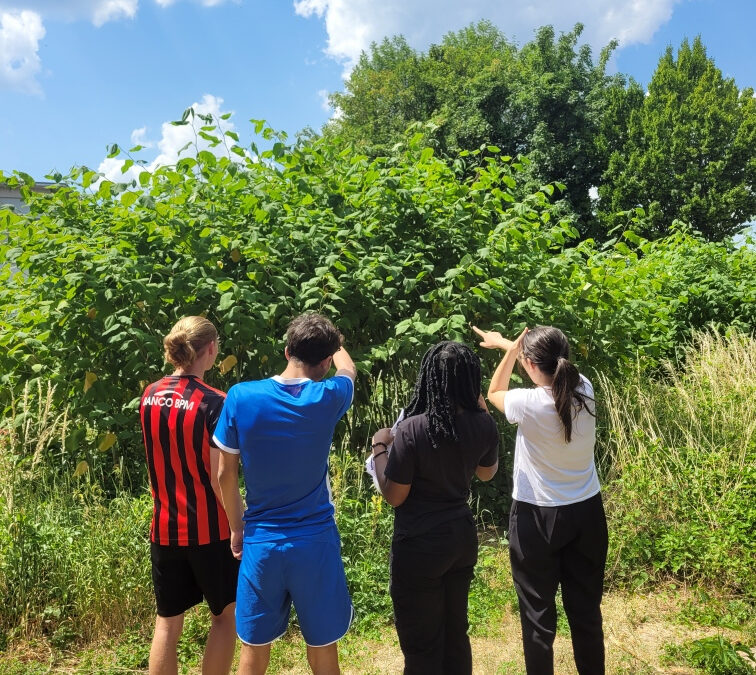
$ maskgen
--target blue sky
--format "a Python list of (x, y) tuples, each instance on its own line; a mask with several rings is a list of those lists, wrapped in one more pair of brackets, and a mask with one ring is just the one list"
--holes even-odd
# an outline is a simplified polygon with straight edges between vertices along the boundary
[(440, 40), (443, 34), (483, 18), (491, 19), (508, 35), (524, 43), (538, 26), (550, 22), (559, 30), (569, 30), (577, 20), (585, 24), (585, 39), (597, 49), (615, 35), (622, 41), (612, 66), (647, 84), (666, 45), (701, 34), (707, 49), (725, 75), (733, 77), (740, 87), (756, 86), (756, 61), (752, 53), (752, 31), (756, 23), (755, 0), (465, 0), (257, 0), (0, 0), (0, 170), (23, 169), (39, 179), (54, 168), (64, 173), (75, 163), (112, 172), (118, 164), (105, 161), (106, 145), (116, 142), (127, 147), (133, 142), (151, 146), (142, 155), (149, 161), (171, 161), (183, 141), (176, 128), (164, 125), (194, 103), (206, 112), (234, 112), (231, 122), (243, 138), (250, 139), (249, 118), (264, 118), (275, 128), (292, 134), (308, 125), (318, 130), (332, 113), (324, 103), (324, 93), (340, 89), (346, 73), (363, 48), (386, 35), (403, 33), (417, 49)]

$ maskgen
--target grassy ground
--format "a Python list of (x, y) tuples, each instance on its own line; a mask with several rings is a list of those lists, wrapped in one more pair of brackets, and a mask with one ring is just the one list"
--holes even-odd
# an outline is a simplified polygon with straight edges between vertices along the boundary
[[(754, 639), (753, 621), (742, 630), (707, 627), (690, 620), (692, 609), (700, 617), (706, 615), (696, 603), (700, 597), (689, 591), (671, 588), (647, 595), (612, 592), (605, 597), (604, 608), (608, 674), (640, 675), (661, 673), (692, 674), (703, 672), (669, 658), (670, 648), (708, 636), (722, 635), (736, 643)], [(130, 634), (119, 641), (109, 641), (71, 652), (57, 652), (45, 642), (27, 643), (0, 656), (0, 673), (11, 675), (54, 673), (101, 673), (105, 675), (146, 672), (149, 634)], [(516, 675), (524, 674), (518, 616), (507, 606), (495, 620), (487, 623), (484, 636), (472, 635), (474, 673), (485, 675), (505, 674)], [(342, 641), (340, 649), (342, 666), (344, 674), (363, 675), (401, 672), (402, 658), (394, 630), (390, 625), (366, 631), (369, 636), (351, 633)], [(274, 645), (270, 673), (291, 675), (308, 672), (303, 644), (297, 630), (293, 627), (288, 634)], [(188, 639), (182, 643), (181, 655), (185, 674), (199, 673), (200, 644), (192, 645), (192, 634), (200, 632), (205, 623), (202, 610), (196, 610), (187, 620)], [(561, 618), (555, 649), (556, 672), (560, 675), (575, 674), (566, 622)]]

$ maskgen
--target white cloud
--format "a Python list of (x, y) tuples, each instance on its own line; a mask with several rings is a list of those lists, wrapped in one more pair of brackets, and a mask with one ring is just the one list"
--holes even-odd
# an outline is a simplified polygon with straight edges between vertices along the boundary
[[(110, 21), (134, 18), (138, 11), (141, 0), (0, 0), (0, 11), (4, 8), (9, 9), (23, 4), (24, 9), (34, 11), (46, 19), (64, 20), (68, 21), (87, 20), (95, 25), (100, 26)], [(191, 0), (192, 2), (208, 7), (218, 6), (226, 2), (237, 2), (241, 0)], [(161, 7), (167, 7), (183, 0), (152, 0)]]
[(332, 108), (330, 104), (328, 98), (330, 93), (325, 89), (320, 89), (317, 93), (320, 103), (322, 109), (327, 112), (332, 112)]
[[(223, 99), (206, 93), (200, 102), (192, 103), (195, 114), (194, 119), (190, 116), (187, 120), (190, 124), (175, 126), (169, 122), (163, 122), (161, 129), (161, 139), (157, 142), (159, 154), (144, 167), (132, 166), (123, 174), (122, 169), (127, 158), (121, 156), (113, 158), (104, 158), (97, 170), (104, 174), (105, 178), (114, 182), (128, 182), (137, 178), (143, 170), (154, 171), (158, 166), (173, 165), (185, 154), (179, 154), (187, 143), (196, 143), (200, 150), (208, 150), (218, 155), (225, 155), (227, 151), (223, 142), (214, 148), (210, 147), (210, 142), (201, 138), (197, 139), (196, 132), (206, 123), (198, 118), (198, 114), (213, 115), (219, 128), (213, 135), (221, 136), (227, 131), (233, 131), (236, 125), (230, 120), (219, 119), (228, 111), (222, 110)], [(146, 148), (153, 147), (152, 143), (145, 145), (146, 126), (134, 130), (131, 135), (131, 142), (144, 145)], [(228, 139), (229, 144), (233, 141)]]
[[(223, 4), (228, 1), (233, 2), (239, 4), (241, 0), (193, 0), (205, 7), (214, 7)], [(175, 4), (181, 0), (154, 0), (158, 5), (162, 7), (167, 7)]]
[[(39, 42), (45, 34), (43, 20), (51, 19), (69, 21), (87, 20), (98, 27), (113, 20), (132, 19), (137, 15), (140, 0), (0, 0), (0, 89), (13, 89), (27, 93), (41, 94), (41, 89), (36, 78), (41, 69), (41, 61), (39, 55)], [(228, 2), (238, 3), (242, 0), (191, 0), (207, 7), (212, 7)], [(154, 0), (159, 6), (166, 7), (180, 0)], [(23, 4), (22, 12), (16, 8)]]
[(140, 0), (24, 0), (20, 3), (16, 0), (0, 0), (0, 7), (11, 7), (22, 3), (25, 9), (34, 11), (46, 19), (52, 19), (69, 21), (88, 20), (98, 27), (108, 22), (125, 18), (132, 18), (136, 15)]
[(25, 10), (20, 12), (0, 12), (0, 88), (7, 88), (31, 94), (41, 94), (41, 89), (36, 79), (41, 67), (39, 53), (39, 43), (46, 33), (40, 15), (31, 11)]
[(671, 17), (674, 5), (683, 0), (636, 0), (621, 2), (617, 0), (500, 0), (494, 3), (489, 0), (413, 0), (382, 0), (293, 0), (296, 13), (304, 17), (317, 17), (324, 20), (328, 36), (326, 54), (345, 65), (346, 73), (354, 66), (361, 52), (369, 48), (370, 43), (397, 34), (403, 34), (414, 48), (424, 49), (432, 43), (438, 43), (444, 34), (483, 19), (489, 19), (508, 36), (522, 43), (531, 39), (535, 28), (551, 23), (557, 31), (570, 30), (578, 21), (585, 25), (584, 39), (597, 50), (614, 38), (619, 39), (621, 46), (649, 41), (657, 29)]
[[(169, 122), (162, 123), (162, 136), (158, 144), (160, 153), (150, 165), (150, 171), (160, 165), (167, 165), (174, 164), (179, 158), (179, 150), (189, 142), (195, 142), (195, 132), (206, 123), (197, 118), (197, 114), (211, 115), (218, 120), (226, 112), (221, 110), (223, 99), (206, 93), (201, 102), (196, 102), (191, 105), (195, 112), (195, 117), (188, 120), (190, 124), (176, 127)], [(207, 149), (218, 153), (225, 152), (225, 148), (222, 144), (213, 149), (207, 140), (199, 139), (198, 143), (199, 149)], [(223, 133), (229, 130), (234, 131), (234, 124), (229, 120), (220, 120), (218, 132)]]
[[(102, 173), (105, 179), (109, 180), (115, 183), (131, 182), (133, 180), (138, 180), (138, 176), (145, 168), (134, 165), (130, 167), (125, 173), (122, 170), (125, 160), (117, 158), (107, 158), (103, 159), (98, 168), (98, 172)], [(97, 189), (102, 179), (99, 179), (90, 185), (93, 191)]]
[(154, 143), (146, 139), (146, 133), (147, 129), (145, 125), (144, 127), (139, 128), (133, 130), (131, 134), (131, 142), (133, 146), (140, 145), (144, 148), (150, 148), (154, 146)]
[(136, 14), (138, 6), (138, 0), (104, 0), (96, 5), (92, 14), (92, 21), (96, 26), (100, 26), (112, 20), (116, 20), (122, 18), (133, 18)]

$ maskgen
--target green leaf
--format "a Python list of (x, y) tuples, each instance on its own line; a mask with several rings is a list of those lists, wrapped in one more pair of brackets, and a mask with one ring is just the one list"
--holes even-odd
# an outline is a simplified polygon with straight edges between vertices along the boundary
[(126, 191), (121, 196), (121, 202), (124, 206), (129, 207), (138, 199), (139, 195), (136, 193)]
[(235, 305), (235, 300), (233, 292), (227, 292), (222, 295), (218, 304), (218, 311), (226, 311)]

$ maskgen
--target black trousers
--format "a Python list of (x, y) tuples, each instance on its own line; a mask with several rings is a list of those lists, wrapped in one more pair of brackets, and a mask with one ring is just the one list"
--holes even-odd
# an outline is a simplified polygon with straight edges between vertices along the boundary
[(597, 494), (585, 501), (564, 506), (541, 507), (514, 500), (510, 516), (509, 544), (512, 573), (518, 596), (526, 667), (528, 675), (553, 675), (553, 645), (557, 623), (555, 599), (557, 588), (561, 584), (563, 605), (570, 627), (575, 661), (579, 675), (603, 675), (605, 671), (601, 605), (608, 539), (606, 522), (601, 495)]
[(417, 536), (393, 541), (391, 551), (391, 580), (390, 591), (394, 609), (395, 624), (405, 662), (404, 675), (469, 675), (472, 671), (472, 659), (467, 620), (468, 597), (478, 550), (477, 533), (473, 518), (469, 515), (443, 523), (429, 531)]

